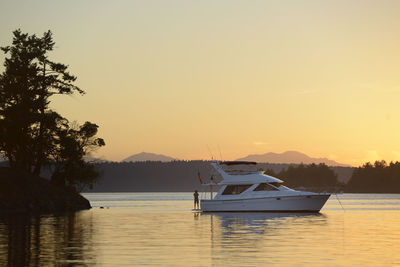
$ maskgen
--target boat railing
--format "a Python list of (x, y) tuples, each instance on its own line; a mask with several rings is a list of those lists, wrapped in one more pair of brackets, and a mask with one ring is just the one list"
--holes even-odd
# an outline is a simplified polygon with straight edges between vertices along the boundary
[(247, 171), (239, 170), (225, 170), (226, 173), (232, 175), (245, 175), (259, 173), (259, 171), (251, 171), (245, 170)]

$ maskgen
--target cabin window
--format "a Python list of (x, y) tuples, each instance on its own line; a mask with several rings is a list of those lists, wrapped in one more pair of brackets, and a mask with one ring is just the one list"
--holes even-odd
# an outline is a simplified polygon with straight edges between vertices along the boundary
[(226, 187), (222, 194), (223, 195), (233, 195), (240, 194), (246, 190), (253, 185), (230, 185)]
[(261, 183), (253, 190), (256, 191), (274, 191), (279, 190), (274, 187), (266, 183)]

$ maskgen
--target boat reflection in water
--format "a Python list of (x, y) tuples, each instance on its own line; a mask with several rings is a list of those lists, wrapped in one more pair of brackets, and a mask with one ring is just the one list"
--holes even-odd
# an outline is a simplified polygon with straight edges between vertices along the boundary
[[(318, 237), (317, 232), (321, 231), (325, 231), (328, 226), (327, 217), (320, 213), (277, 213), (245, 212), (241, 213), (235, 212), (215, 212), (211, 213), (202, 213), (200, 217), (209, 218), (210, 222), (210, 249), (209, 253), (212, 263), (217, 266), (223, 266), (228, 262), (234, 266), (260, 266), (259, 259), (263, 259), (264, 264), (281, 265), (285, 266), (289, 262), (297, 262), (296, 255), (301, 255), (298, 253), (306, 253), (307, 248), (316, 244), (313, 239)], [(242, 261), (246, 258), (246, 262)]]
[[(313, 213), (315, 212), (308, 213), (300, 212), (302, 213), (284, 212), (277, 213), (271, 212), (214, 212), (212, 213), (201, 213), (201, 216), (210, 217), (212, 228), (219, 227), (223, 235), (225, 235), (229, 238), (231, 238), (236, 234), (268, 234), (268, 232), (275, 234), (277, 230), (285, 228), (285, 224), (309, 224), (307, 223), (316, 224), (326, 224), (326, 216), (320, 213)], [(218, 221), (218, 226), (214, 224)]]

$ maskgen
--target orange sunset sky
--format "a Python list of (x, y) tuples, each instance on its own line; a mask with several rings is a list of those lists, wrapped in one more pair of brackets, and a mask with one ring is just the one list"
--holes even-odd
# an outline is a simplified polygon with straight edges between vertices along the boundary
[(225, 160), (235, 159), (250, 154), (296, 150), (314, 157), (324, 157), (356, 166), (366, 161), (384, 159), (388, 161), (400, 159), (400, 1), (298, 1), (224, 1), (159, 1), (107, 0), (67, 1), (17, 1), (1, 0), (0, 5), (0, 46), (10, 45), (13, 31), (18, 28), (25, 32), (40, 34), (49, 29), (53, 31), (57, 49), (51, 54), (51, 59), (70, 65), (70, 72), (78, 76), (77, 84), (88, 93), (84, 96), (65, 96), (53, 99), (52, 107), (71, 120), (96, 122), (100, 127), (99, 136), (104, 138), (107, 145), (93, 156), (116, 161), (143, 151), (164, 154), (181, 159), (210, 159), (207, 144), (215, 155), (219, 155), (218, 145)]

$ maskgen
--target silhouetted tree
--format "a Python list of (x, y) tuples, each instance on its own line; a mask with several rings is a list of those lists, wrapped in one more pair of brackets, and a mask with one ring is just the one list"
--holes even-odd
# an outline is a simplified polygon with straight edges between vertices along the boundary
[(391, 162), (388, 166), (385, 161), (376, 161), (373, 165), (369, 161), (363, 165), (355, 170), (353, 174), (346, 187), (346, 192), (369, 193), (400, 193), (400, 162)]
[(337, 176), (332, 169), (327, 166), (327, 165), (322, 163), (317, 165), (313, 163), (308, 165), (301, 164), (297, 166), (290, 166), (286, 169), (281, 171), (277, 176), (283, 179), (288, 186), (293, 187), (317, 187), (336, 186), (340, 185), (337, 179)]
[(55, 112), (49, 109), (49, 97), (55, 94), (69, 94), (75, 91), (84, 92), (71, 83), (77, 79), (66, 71), (67, 66), (48, 60), (48, 52), (54, 49), (51, 31), (46, 32), (41, 38), (34, 35), (23, 34), (20, 30), (15, 30), (12, 45), (0, 48), (5, 53), (11, 56), (4, 61), (5, 71), (0, 77), (1, 94), (0, 103), (1, 129), (1, 148), (5, 153), (9, 160), (11, 167), (21, 169), (38, 174), (47, 156), (46, 152), (49, 152), (51, 130), (61, 117)]
[(96, 138), (98, 127), (97, 125), (86, 121), (82, 126), (72, 125), (74, 126), (66, 125), (60, 129), (59, 128), (58, 139), (56, 142), (56, 149), (53, 156), (55, 161), (55, 170), (52, 176), (52, 181), (58, 184), (66, 185), (64, 184), (79, 186), (78, 190), (82, 190), (87, 185), (92, 186), (99, 174), (94, 170), (94, 165), (85, 163), (82, 157), (92, 150), (105, 145), (104, 140), (100, 138)]
[[(51, 31), (45, 32), (42, 37), (22, 33), (20, 29), (13, 32), (14, 35), (12, 45), (0, 48), (8, 56), (4, 63), (5, 70), (0, 76), (0, 150), (8, 159), (10, 167), (26, 171), (38, 175), (44, 165), (49, 164), (56, 158), (61, 158), (55, 153), (63, 150), (59, 148), (63, 145), (64, 132), (70, 128), (67, 120), (49, 107), (51, 96), (59, 94), (70, 94), (75, 93), (84, 94), (83, 90), (72, 83), (77, 79), (67, 71), (68, 66), (51, 61), (48, 56), (49, 52), (53, 50), (54, 44)], [(84, 146), (83, 152), (75, 156), (82, 158), (86, 151)], [(90, 123), (82, 126), (94, 130)], [(79, 139), (85, 135), (71, 135)], [(104, 141), (96, 143), (96, 146), (104, 145)], [(88, 133), (87, 138), (94, 138)], [(92, 146), (85, 143), (87, 147)]]

